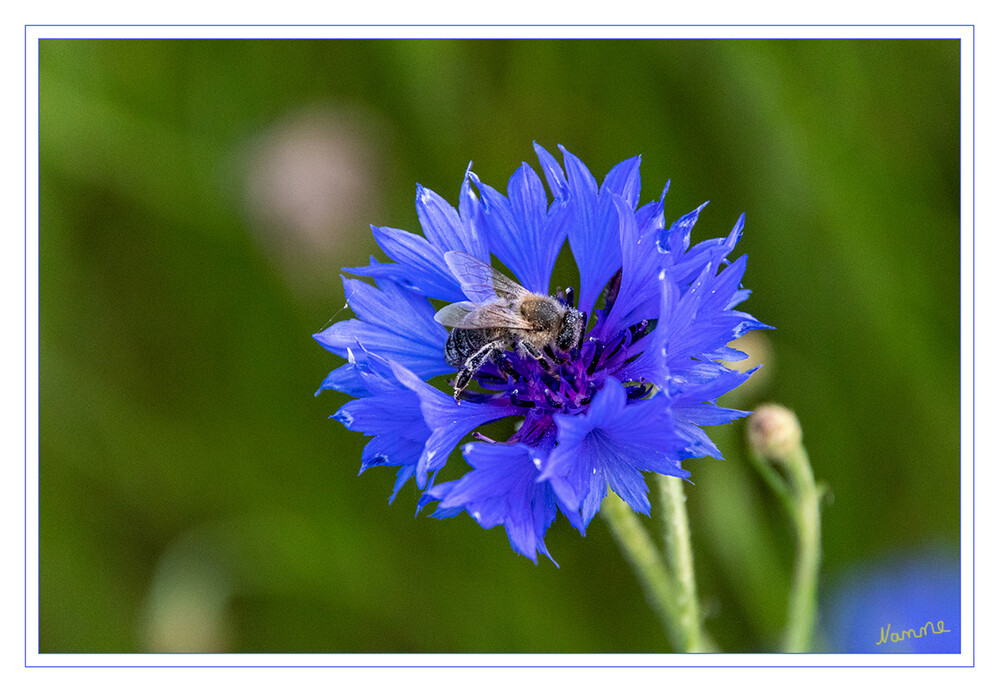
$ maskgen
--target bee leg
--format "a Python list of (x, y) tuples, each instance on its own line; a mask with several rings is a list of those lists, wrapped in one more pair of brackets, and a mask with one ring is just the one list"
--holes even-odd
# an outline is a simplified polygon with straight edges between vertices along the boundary
[(461, 393), (469, 384), (473, 376), (486, 362), (490, 360), (498, 353), (503, 351), (504, 341), (493, 341), (483, 346), (477, 351), (467, 358), (462, 369), (459, 373), (455, 381), (454, 388), (454, 400), (460, 403), (460, 397)]
[(550, 371), (550, 364), (544, 359), (544, 354), (540, 351), (532, 344), (526, 341), (521, 341), (520, 345), (531, 357), (538, 361), (543, 369)]
[(455, 401), (460, 403), (460, 397), (461, 393), (468, 385), (472, 377), (474, 370), (464, 369), (459, 372), (454, 384), (454, 397)]

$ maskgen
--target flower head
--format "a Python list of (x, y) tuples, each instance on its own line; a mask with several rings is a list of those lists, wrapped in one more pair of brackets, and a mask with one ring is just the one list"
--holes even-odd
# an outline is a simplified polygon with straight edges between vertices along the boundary
[[(467, 170), (456, 210), (433, 191), (417, 187), (416, 207), (423, 234), (372, 226), (375, 239), (390, 260), (344, 270), (373, 280), (344, 279), (345, 293), (356, 318), (336, 323), (314, 336), (325, 348), (346, 359), (320, 386), (356, 396), (332, 416), (348, 427), (372, 437), (362, 453), (362, 471), (374, 465), (399, 467), (392, 498), (411, 477), (424, 492), (418, 505), (438, 501), (434, 516), (447, 517), (466, 511), (485, 528), (504, 525), (513, 549), (536, 561), (539, 552), (550, 557), (543, 537), (559, 512), (583, 533), (610, 488), (637, 512), (650, 512), (645, 472), (688, 477), (680, 462), (686, 458), (721, 455), (701, 426), (730, 422), (745, 413), (716, 406), (714, 401), (750, 377), (720, 364), (746, 357), (726, 345), (748, 331), (768, 326), (733, 308), (750, 294), (740, 286), (747, 259), (727, 260), (744, 228), (741, 216), (728, 237), (690, 245), (691, 231), (704, 205), (666, 225), (664, 195), (640, 207), (639, 157), (615, 165), (600, 186), (580, 160), (563, 148), (564, 169), (548, 151), (535, 145), (552, 201), (537, 173), (526, 162), (511, 176), (505, 196)], [(579, 291), (551, 286), (552, 270), (566, 241), (579, 269)], [(460, 447), (471, 470), (455, 480), (435, 482), (454, 449), (471, 434), (478, 439)], [(495, 442), (476, 430), (485, 423), (513, 417), (516, 429), (508, 439)], [(509, 269), (509, 277), (492, 268), (492, 256)], [(428, 382), (443, 374), (449, 378), (441, 389)]]

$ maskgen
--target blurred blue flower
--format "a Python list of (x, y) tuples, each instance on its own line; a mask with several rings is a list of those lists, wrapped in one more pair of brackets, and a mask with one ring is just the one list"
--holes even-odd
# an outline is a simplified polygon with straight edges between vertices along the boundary
[[(344, 425), (371, 437), (362, 454), (362, 471), (372, 466), (399, 467), (391, 500), (411, 477), (424, 492), (418, 505), (437, 500), (436, 517), (451, 517), (465, 510), (485, 528), (503, 524), (514, 550), (536, 562), (538, 552), (550, 557), (543, 538), (559, 512), (583, 534), (610, 488), (637, 512), (650, 512), (645, 472), (687, 477), (680, 460), (721, 454), (700, 426), (731, 422), (745, 412), (718, 407), (713, 401), (750, 377), (720, 365), (746, 356), (726, 345), (745, 333), (768, 326), (733, 308), (750, 294), (739, 286), (746, 267), (746, 257), (727, 261), (744, 228), (742, 216), (728, 236), (690, 246), (690, 233), (704, 205), (666, 226), (664, 212), (666, 188), (658, 200), (639, 206), (639, 156), (617, 164), (599, 185), (580, 160), (563, 148), (564, 168), (542, 147), (534, 145), (554, 200), (550, 201), (539, 175), (526, 162), (511, 176), (505, 196), (466, 170), (457, 210), (429, 189), (417, 187), (416, 208), (423, 236), (392, 228), (372, 227), (376, 241), (391, 261), (344, 270), (373, 279), (376, 285), (344, 278), (345, 294), (356, 318), (336, 323), (314, 336), (326, 349), (348, 360), (320, 385), (356, 397), (332, 416)], [(567, 240), (579, 269), (578, 305), (570, 288), (552, 293), (551, 278), (557, 257)], [(553, 338), (541, 339), (535, 321), (527, 327), (517, 302), (527, 291), (548, 299)], [(507, 325), (476, 337), (458, 349), (463, 369), (448, 364), (444, 353), (458, 348), (441, 321), (466, 330), (481, 326), (486, 312)], [(456, 480), (435, 483), (455, 447), (471, 433), (480, 441), (465, 444), (461, 451), (472, 470)], [(496, 442), (475, 431), (483, 424), (515, 416), (517, 429), (506, 441)], [(431, 378), (461, 371), (453, 395), (427, 383)], [(505, 265), (523, 288), (492, 273), (492, 255)], [(481, 363), (463, 360), (483, 345)], [(452, 305), (437, 312), (430, 299)]]
[(830, 650), (839, 653), (960, 653), (960, 564), (958, 559), (942, 551), (927, 551), (922, 553), (886, 559), (862, 566), (849, 574), (834, 588), (824, 608), (823, 629)]

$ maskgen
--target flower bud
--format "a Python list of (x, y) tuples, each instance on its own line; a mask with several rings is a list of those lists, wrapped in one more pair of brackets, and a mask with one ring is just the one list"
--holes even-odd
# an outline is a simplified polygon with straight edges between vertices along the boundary
[(770, 460), (779, 462), (785, 460), (791, 452), (802, 444), (802, 430), (794, 413), (786, 407), (776, 404), (761, 404), (749, 419), (747, 435), (750, 444), (755, 453)]

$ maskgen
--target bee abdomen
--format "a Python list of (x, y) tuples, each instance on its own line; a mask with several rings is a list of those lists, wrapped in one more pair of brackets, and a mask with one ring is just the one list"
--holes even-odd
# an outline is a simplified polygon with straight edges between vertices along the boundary
[(444, 358), (446, 363), (451, 367), (460, 368), (464, 362), (460, 348), (456, 342), (459, 338), (458, 334), (463, 330), (454, 329), (449, 334), (444, 347)]
[(468, 357), (476, 352), (488, 341), (483, 333), (486, 330), (478, 329), (461, 329), (455, 328), (450, 332), (444, 348), (444, 358), (446, 363), (452, 367), (459, 368), (464, 367)]

